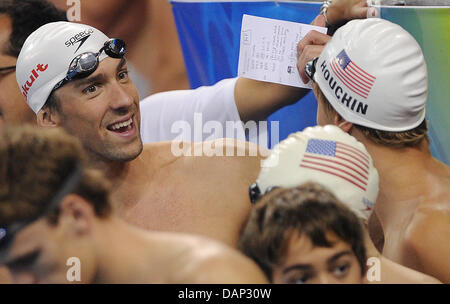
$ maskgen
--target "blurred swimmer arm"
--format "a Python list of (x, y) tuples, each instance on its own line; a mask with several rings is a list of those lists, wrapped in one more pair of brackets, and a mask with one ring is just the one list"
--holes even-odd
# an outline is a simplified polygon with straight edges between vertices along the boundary
[(206, 259), (196, 267), (196, 273), (198, 274), (197, 283), (220, 284), (264, 284), (268, 283), (267, 279), (262, 271), (254, 262), (247, 258), (236, 253), (230, 254), (222, 254)]
[[(146, 21), (146, 14), (147, 0), (136, 0), (132, 1), (120, 0), (105, 0), (87, 1), (80, 1), (80, 16), (81, 20), (75, 21), (90, 25), (100, 30), (111, 37), (124, 39), (128, 45), (132, 44), (137, 35)], [(70, 21), (72, 9), (76, 4), (76, 0), (71, 4), (65, 0), (49, 0), (60, 9), (68, 11), (68, 17)]]

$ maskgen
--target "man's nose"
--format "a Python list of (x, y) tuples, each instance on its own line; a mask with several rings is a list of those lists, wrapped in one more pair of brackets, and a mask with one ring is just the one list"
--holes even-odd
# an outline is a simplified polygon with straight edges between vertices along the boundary
[(121, 84), (117, 83), (113, 85), (112, 84), (112, 89), (110, 95), (110, 107), (114, 110), (127, 110), (133, 105), (134, 101), (132, 94), (125, 88), (121, 85)]
[(334, 284), (338, 283), (336, 279), (333, 276), (333, 275), (325, 271), (320, 273), (319, 272), (318, 279), (318, 284)]

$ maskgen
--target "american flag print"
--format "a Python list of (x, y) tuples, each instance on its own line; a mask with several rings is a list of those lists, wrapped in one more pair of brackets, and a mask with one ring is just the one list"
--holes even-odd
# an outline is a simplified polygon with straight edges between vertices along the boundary
[(375, 82), (376, 77), (370, 74), (360, 67), (354, 62), (350, 58), (343, 49), (335, 58), (331, 60), (331, 67), (336, 76), (353, 92), (362, 97), (366, 100)]
[(300, 167), (307, 168), (329, 174), (344, 180), (365, 191), (367, 190), (369, 171), (369, 158), (367, 154), (356, 148), (347, 144), (335, 141), (316, 139), (309, 139), (307, 145), (305, 153), (300, 163)]

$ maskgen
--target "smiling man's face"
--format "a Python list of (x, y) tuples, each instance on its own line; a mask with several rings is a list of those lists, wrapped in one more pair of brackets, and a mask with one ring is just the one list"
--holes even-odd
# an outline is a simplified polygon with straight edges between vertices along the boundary
[(71, 134), (79, 138), (90, 156), (104, 161), (128, 161), (134, 159), (141, 153), (143, 146), (139, 131), (140, 125), (139, 98), (137, 90), (129, 77), (125, 59), (116, 59), (108, 57), (101, 61), (96, 71), (88, 77), (69, 82), (55, 92), (59, 105), (59, 110), (56, 117), (56, 123)]

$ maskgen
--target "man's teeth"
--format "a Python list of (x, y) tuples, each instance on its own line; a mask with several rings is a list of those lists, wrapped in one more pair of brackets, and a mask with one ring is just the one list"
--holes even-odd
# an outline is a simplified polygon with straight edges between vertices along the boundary
[(131, 129), (131, 125), (133, 120), (132, 119), (131, 117), (129, 120), (124, 122), (118, 123), (115, 124), (111, 126), (112, 131), (113, 130), (117, 130), (124, 127), (127, 127), (127, 129)]

